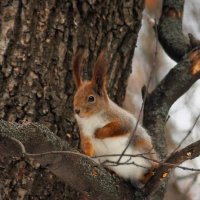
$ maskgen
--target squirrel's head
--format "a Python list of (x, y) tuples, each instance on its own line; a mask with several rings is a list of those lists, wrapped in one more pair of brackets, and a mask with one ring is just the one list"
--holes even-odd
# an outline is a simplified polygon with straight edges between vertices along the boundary
[(75, 57), (73, 61), (73, 73), (75, 82), (77, 89), (77, 91), (74, 97), (74, 110), (75, 114), (79, 115), (79, 117), (88, 117), (98, 113), (104, 109), (108, 103), (108, 99), (106, 89), (106, 77), (107, 61), (105, 57), (103, 52), (101, 53), (100, 54), (94, 66), (93, 75), (91, 80), (90, 81), (82, 80), (81, 76), (83, 67), (82, 65), (84, 57), (83, 55), (83, 51), (79, 51), (75, 56)]

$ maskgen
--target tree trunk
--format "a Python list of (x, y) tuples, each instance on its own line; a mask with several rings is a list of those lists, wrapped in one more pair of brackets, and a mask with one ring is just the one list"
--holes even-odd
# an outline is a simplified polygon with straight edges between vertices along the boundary
[[(35, 121), (43, 124), (64, 140), (67, 140), (72, 147), (78, 147), (79, 139), (77, 128), (73, 115), (73, 108), (74, 84), (72, 74), (72, 62), (73, 56), (78, 48), (85, 48), (87, 52), (86, 66), (84, 70), (84, 75), (86, 78), (91, 77), (92, 66), (101, 50), (106, 49), (109, 56), (109, 73), (108, 88), (109, 94), (114, 101), (121, 104), (124, 98), (128, 77), (131, 71), (131, 64), (138, 33), (141, 23), (143, 5), (143, 1), (127, 1), (107, 0), (103, 1), (59, 0), (5, 0), (0, 2), (0, 118), (9, 121), (23, 123)], [(17, 197), (27, 199), (78, 199), (78, 194), (55, 178), (52, 174), (48, 173), (43, 169), (34, 164), (30, 166), (24, 159), (17, 159), (11, 160), (4, 160), (7, 164), (6, 168), (2, 167), (0, 174), (0, 199), (17, 199)]]

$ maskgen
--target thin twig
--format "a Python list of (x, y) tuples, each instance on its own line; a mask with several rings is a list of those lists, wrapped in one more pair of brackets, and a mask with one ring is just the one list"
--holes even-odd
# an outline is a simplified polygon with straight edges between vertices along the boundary
[[(150, 167), (146, 167), (142, 165), (138, 164), (133, 161), (129, 163), (124, 162), (126, 163), (123, 162), (121, 163), (114, 162), (116, 161), (105, 160), (102, 164), (106, 166), (117, 166), (115, 167), (122, 165), (134, 165), (138, 167), (140, 167), (146, 169), (150, 169)], [(107, 164), (108, 163), (110, 164)]]
[(200, 113), (196, 118), (196, 119), (193, 125), (186, 135), (179, 144), (174, 150), (172, 153), (176, 152), (181, 146), (183, 143), (189, 136), (192, 132), (198, 121), (200, 117)]
[[(152, 153), (148, 152), (147, 153), (133, 154), (124, 154), (124, 156), (126, 156), (131, 157), (129, 156), (134, 157), (140, 157), (146, 155), (152, 155), (156, 153)], [(122, 154), (104, 154), (106, 155), (95, 156), (91, 158), (97, 158), (110, 157), (115, 156), (119, 156)]]
[[(171, 155), (167, 158), (166, 162), (175, 165), (175, 166), (169, 166), (161, 165), (156, 169), (154, 174), (149, 180), (146, 184), (144, 190), (145, 195), (152, 195), (156, 190), (159, 186), (164, 178), (168, 177), (170, 171), (178, 165), (179, 165), (187, 160), (190, 160), (195, 158), (199, 156), (200, 154), (200, 140), (197, 141), (180, 150), (175, 152), (174, 154), (169, 154)], [(190, 168), (189, 170), (192, 171), (200, 171), (200, 169), (196, 169)], [(184, 168), (180, 166), (178, 167), (187, 170), (188, 170), (186, 167), (184, 167)]]
[(155, 39), (156, 37), (155, 44), (155, 48), (154, 57), (151, 70), (150, 75), (148, 80), (146, 89), (143, 100), (142, 105), (140, 109), (139, 116), (138, 116), (136, 124), (132, 134), (127, 145), (123, 151), (122, 152), (117, 162), (121, 162), (120, 161), (125, 153), (129, 146), (132, 142), (134, 138), (134, 136), (136, 132), (137, 128), (139, 124), (139, 123), (146, 100), (147, 99), (148, 91), (150, 84), (152, 78), (153, 70), (156, 66), (156, 60), (158, 52), (158, 42), (157, 37), (158, 39), (157, 34), (157, 21), (155, 17)]
[(23, 155), (27, 153), (26, 152), (24, 145), (21, 143), (22, 142), (13, 137), (7, 137), (19, 145), (21, 149), (21, 152)]
[[(178, 168), (184, 170), (195, 171), (200, 172), (200, 169), (186, 167), (177, 165), (178, 164), (171, 164), (173, 163), (159, 161), (155, 159), (149, 158), (141, 154), (137, 154), (133, 155), (129, 154), (124, 154), (124, 157), (138, 157), (151, 161), (160, 165), (160, 166), (162, 165), (172, 167), (174, 168)], [(107, 160), (103, 162), (104, 165), (104, 162), (109, 163), (115, 164), (115, 166), (120, 165), (124, 165), (127, 163), (125, 162), (120, 162), (120, 163), (116, 161), (113, 161)], [(113, 155), (109, 155), (97, 156), (93, 158), (106, 157), (117, 157), (121, 155), (122, 154), (114, 154)], [(131, 162), (133, 163), (128, 163), (130, 166), (130, 164), (134, 164), (134, 165), (142, 167), (140, 166), (141, 165)], [(143, 167), (145, 166), (141, 166)]]
[(34, 157), (41, 157), (46, 155), (57, 154), (68, 154), (80, 156), (85, 158), (89, 159), (94, 162), (94, 160), (90, 157), (89, 157), (84, 154), (78, 153), (80, 152), (66, 151), (52, 151), (41, 153), (27, 153), (25, 147), (22, 143), (22, 142), (13, 137), (7, 137), (16, 143), (18, 144), (21, 149), (21, 154), (22, 152), (23, 156)]
[[(166, 162), (161, 162), (157, 160), (146, 157), (144, 155), (150, 153), (144, 153), (143, 155), (141, 154), (134, 154), (136, 155), (126, 154), (123, 156), (128, 157), (128, 160), (120, 163), (116, 161), (112, 161), (108, 160), (105, 161), (101, 164), (109, 163), (113, 165), (106, 165), (109, 166), (128, 165), (135, 165), (139, 167), (146, 168), (148, 167), (146, 167), (138, 164), (133, 161), (129, 163), (131, 157), (140, 157), (147, 160), (157, 163), (161, 165), (166, 165), (166, 166), (179, 168), (185, 170), (193, 171), (197, 171), (200, 172), (200, 169), (188, 168), (189, 167), (179, 166), (176, 164), (174, 164)], [(8, 138), (17, 143), (20, 147), (23, 155), (29, 157), (41, 157), (47, 155), (56, 154), (63, 155), (65, 154), (78, 155), (78, 156), (86, 158), (94, 162), (94, 161), (92, 158), (85, 155), (77, 152), (67, 151), (52, 151), (41, 153), (34, 154), (30, 153), (27, 153), (25, 148), (23, 144), (18, 140), (12, 137), (8, 137)], [(119, 157), (122, 154), (113, 154), (115, 155), (111, 155), (97, 156), (93, 158), (104, 157), (117, 156)]]
[(179, 182), (179, 180), (187, 179), (192, 177), (197, 176), (200, 174), (200, 172), (196, 171), (198, 172), (196, 172), (189, 174), (188, 174), (184, 176), (179, 176), (176, 178)]
[(198, 175), (194, 176), (191, 182), (188, 186), (188, 187), (184, 193), (185, 194), (187, 195), (188, 194), (195, 183), (198, 177)]

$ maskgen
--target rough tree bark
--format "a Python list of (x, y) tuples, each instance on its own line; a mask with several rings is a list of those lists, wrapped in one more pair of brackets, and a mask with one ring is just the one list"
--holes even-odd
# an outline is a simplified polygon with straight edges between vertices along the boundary
[[(141, 24), (143, 1), (113, 1), (109, 0), (105, 1), (57, 0), (29, 0), (5, 0), (0, 2), (0, 118), (7, 121), (23, 123), (28, 122), (38, 122), (45, 125), (58, 136), (67, 141), (71, 147), (77, 147), (79, 141), (74, 119), (72, 104), (74, 92), (74, 84), (72, 80), (72, 73), (71, 66), (73, 55), (77, 48), (83, 47), (87, 50), (88, 58), (86, 62), (87, 67), (84, 75), (90, 77), (92, 65), (96, 59), (97, 55), (103, 48), (107, 48), (110, 56), (109, 81), (108, 90), (110, 95), (117, 103), (121, 104), (124, 97), (128, 77), (131, 71), (131, 62), (139, 29)], [(62, 183), (51, 174), (39, 167), (30, 165), (26, 160), (17, 158), (12, 160), (5, 160), (1, 167), (0, 176), (0, 191), (2, 199), (15, 199), (19, 196), (25, 196), (25, 199), (78, 199), (78, 194)], [(5, 161), (7, 165), (5, 168)]]
[[(72, 147), (77, 148), (78, 142), (77, 129), (74, 122), (72, 107), (74, 88), (71, 69), (72, 58), (77, 48), (84, 47), (87, 51), (88, 59), (86, 60), (85, 77), (90, 77), (92, 65), (100, 51), (106, 47), (110, 58), (110, 66), (109, 70), (110, 76), (108, 88), (111, 97), (120, 104), (124, 97), (127, 79), (131, 69), (131, 61), (140, 24), (143, 1), (68, 1), (56, 0), (45, 1), (8, 0), (0, 3), (0, 12), (1, 16), (0, 25), (0, 97), (0, 110), (1, 118), (7, 121), (23, 123), (22, 125), (0, 121), (0, 199), (14, 199), (18, 197), (22, 199), (79, 199), (79, 194), (67, 186), (68, 184), (82, 192), (87, 191), (91, 199), (133, 199), (138, 200), (152, 197), (154, 199), (162, 200), (166, 184), (159, 191), (157, 188), (173, 168), (186, 160), (195, 158), (200, 155), (200, 140), (170, 155), (164, 164), (159, 166), (155, 173), (142, 189), (135, 190), (122, 180), (112, 175), (102, 167), (96, 164), (90, 159), (79, 153), (72, 151)], [(147, 95), (144, 110), (144, 124), (152, 136), (155, 148), (159, 154), (161, 159), (165, 159), (167, 152), (164, 129), (168, 112), (172, 104), (200, 78), (200, 43), (190, 34), (190, 41), (182, 34), (181, 27), (184, 0), (164, 0), (162, 16), (158, 28), (158, 37), (163, 47), (172, 58), (179, 62), (166, 76), (155, 89), (152, 93)], [(26, 157), (33, 158), (45, 166), (42, 167), (30, 161)], [(2, 159), (6, 154), (14, 156), (22, 156), (22, 158)], [(28, 122), (40, 122), (51, 129), (54, 133), (40, 125)], [(43, 167), (48, 168), (55, 176), (46, 171)], [(60, 150), (71, 150), (66, 152), (56, 152)], [(36, 154), (55, 150), (46, 154)], [(65, 185), (55, 177), (61, 178)]]

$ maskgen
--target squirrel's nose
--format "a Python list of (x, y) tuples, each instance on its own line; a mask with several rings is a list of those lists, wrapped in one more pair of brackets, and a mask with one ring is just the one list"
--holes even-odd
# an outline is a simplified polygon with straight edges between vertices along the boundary
[(76, 109), (73, 111), (77, 114), (81, 113), (80, 112), (80, 109)]

